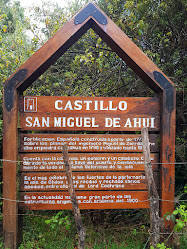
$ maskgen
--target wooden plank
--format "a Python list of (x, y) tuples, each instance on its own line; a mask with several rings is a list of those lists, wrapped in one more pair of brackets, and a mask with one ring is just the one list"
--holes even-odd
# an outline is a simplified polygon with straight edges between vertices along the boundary
[[(12, 200), (17, 200), (17, 162), (16, 164), (17, 158), (17, 143), (18, 139), (17, 134), (17, 119), (18, 115), (17, 100), (17, 93), (16, 91), (12, 93), (13, 103), (13, 107), (11, 110), (5, 107), (5, 101), (4, 99), (3, 112), (3, 160), (4, 158), (3, 165), (3, 199), (4, 197), (3, 204), (3, 226), (4, 236), (5, 248), (17, 248), (17, 247), (18, 219), (17, 215), (18, 211), (17, 202)], [(5, 90), (4, 97), (7, 93)]]
[[(20, 134), (19, 152), (62, 152), (62, 145), (67, 142), (68, 146), (68, 151), (71, 152), (78, 152), (76, 151), (83, 152), (142, 152), (142, 144), (141, 135), (137, 135), (127, 134), (123, 135), (115, 134), (112, 135), (108, 134), (77, 134)], [(158, 142), (159, 136), (155, 134), (150, 134), (150, 144), (151, 152), (158, 152)]]
[(20, 103), (20, 130), (88, 130), (99, 131), (103, 130), (120, 131), (132, 131), (141, 130), (142, 127), (148, 127), (151, 131), (159, 130), (160, 122), (160, 110), (158, 98), (124, 98), (80, 97), (65, 97), (43, 96), (26, 96), (21, 98)]
[(118, 115), (118, 116), (111, 114), (104, 115), (100, 114), (90, 114), (88, 117), (88, 114), (76, 114), (76, 117), (72, 114), (68, 114), (56, 115), (52, 113), (46, 114), (37, 114), (33, 113), (25, 114), (25, 113), (20, 116), (20, 124), (19, 128), (23, 131), (28, 130), (32, 130), (37, 131), (35, 130), (46, 131), (140, 131), (143, 127), (147, 127), (151, 131), (159, 131), (160, 127), (160, 116), (152, 116), (148, 114), (144, 116), (140, 114), (128, 115)]
[[(96, 191), (84, 192), (76, 191), (78, 202), (80, 209), (132, 209), (147, 208), (149, 207), (147, 191), (109, 191), (111, 192), (105, 191)], [(20, 207), (31, 210), (55, 210), (68, 209), (72, 209), (70, 198), (68, 192), (55, 192), (51, 193), (47, 192), (28, 192), (26, 193), (20, 193), (20, 197), (22, 201), (20, 203)]]
[[(69, 160), (71, 167), (72, 171), (107, 171), (111, 170), (118, 171), (145, 171), (143, 154), (141, 153), (93, 153), (83, 153), (85, 154), (79, 153), (69, 153)], [(24, 172), (25, 171), (33, 171), (31, 172), (40, 171), (65, 171), (64, 166), (64, 162), (63, 157), (61, 153), (33, 153), (29, 154), (19, 154), (20, 164), (20, 171)], [(158, 154), (151, 154), (151, 158), (153, 165), (153, 170), (158, 170)]]
[[(73, 175), (74, 186), (76, 190), (118, 190), (124, 190), (122, 189), (131, 190), (146, 190), (146, 180), (144, 172), (74, 172)], [(54, 172), (46, 173), (47, 172), (37, 173), (20, 173), (20, 191), (42, 191), (68, 190), (68, 184), (67, 179), (65, 173)], [(158, 178), (158, 175), (157, 173), (154, 178)]]
[[(161, 180), (161, 188), (160, 195), (162, 200), (160, 210), (161, 208), (161, 214), (162, 218), (166, 213), (172, 213), (174, 209), (175, 186), (175, 145), (176, 113), (176, 93), (174, 88), (173, 97), (171, 95), (170, 101), (173, 105), (173, 109), (169, 109), (167, 104), (168, 102), (169, 93), (164, 93), (161, 95), (162, 103), (162, 115), (161, 120), (162, 124), (161, 139), (161, 149), (160, 158), (161, 166), (160, 170)], [(165, 220), (164, 224), (165, 228), (162, 232), (170, 234), (173, 228), (173, 222)]]
[(146, 115), (148, 114), (154, 116), (160, 115), (160, 102), (158, 97), (88, 97), (56, 96), (20, 96), (19, 101), (19, 111), (21, 114), (26, 113), (30, 114), (33, 113), (43, 113), (68, 114), (112, 114), (119, 115), (124, 114), (128, 115), (133, 114), (139, 114)]

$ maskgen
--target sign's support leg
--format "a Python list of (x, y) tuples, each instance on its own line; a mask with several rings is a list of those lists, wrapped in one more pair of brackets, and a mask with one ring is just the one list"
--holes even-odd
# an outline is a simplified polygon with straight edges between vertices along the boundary
[(12, 92), (11, 98), (12, 102), (10, 100), (7, 96), (8, 101), (6, 100), (4, 105), (3, 112), (3, 160), (4, 158), (3, 165), (3, 199), (4, 197), (3, 204), (3, 228), (5, 248), (13, 249), (17, 249), (18, 227), (18, 216), (17, 193), (17, 145), (17, 141), (18, 135), (17, 137), (18, 112), (17, 110), (18, 106), (17, 101), (18, 97), (17, 95), (17, 91), (13, 91), (12, 89), (8, 90), (5, 89), (4, 94), (4, 98), (6, 98), (6, 94), (10, 94), (9, 91)]
[[(176, 118), (176, 94), (175, 89), (172, 89), (172, 85), (170, 89), (168, 86), (168, 90), (160, 95), (161, 99), (161, 130), (160, 135), (161, 139), (160, 160), (161, 165), (160, 166), (160, 195), (161, 199), (160, 204), (160, 216), (164, 218), (164, 222), (164, 227), (162, 230), (162, 240), (167, 241), (167, 245), (170, 246), (172, 243), (173, 238), (170, 236), (173, 229), (173, 222), (165, 219), (165, 215), (173, 213), (174, 207), (175, 181), (175, 130), (176, 126), (175, 122)], [(170, 93), (171, 89), (173, 92), (172, 96)]]

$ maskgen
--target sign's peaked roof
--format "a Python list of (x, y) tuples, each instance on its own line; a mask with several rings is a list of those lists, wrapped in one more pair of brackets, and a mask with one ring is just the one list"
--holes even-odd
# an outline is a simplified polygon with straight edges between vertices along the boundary
[[(105, 13), (94, 4), (90, 2), (76, 15), (68, 22), (33, 55), (6, 81), (8, 88), (16, 88), (21, 91), (24, 91), (62, 55), (84, 34), (91, 28), (110, 46), (112, 50), (116, 52), (127, 64), (140, 77), (156, 92), (168, 91), (173, 96), (174, 85), (164, 74), (133, 42)], [(171, 111), (172, 106), (168, 101), (168, 110)]]

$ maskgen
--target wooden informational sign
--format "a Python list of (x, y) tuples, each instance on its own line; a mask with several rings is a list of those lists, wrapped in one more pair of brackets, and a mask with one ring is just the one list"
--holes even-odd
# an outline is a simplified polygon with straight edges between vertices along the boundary
[[(107, 134), (100, 135), (90, 134), (92, 135), (74, 134), (20, 134), (20, 144), (19, 151), (22, 152), (62, 152), (62, 147), (66, 142), (68, 145), (68, 150), (71, 152), (79, 152), (77, 151), (86, 152), (142, 152), (142, 147), (141, 136), (132, 134), (124, 135), (115, 134), (111, 135)], [(158, 152), (158, 142), (159, 136), (156, 134), (152, 134), (150, 137), (150, 146), (152, 152)]]
[[(77, 192), (77, 198), (80, 209), (87, 209), (89, 204), (94, 209), (123, 209), (125, 204), (127, 209), (132, 209), (136, 205), (136, 209), (143, 208), (149, 208), (148, 195), (147, 191), (120, 191), (120, 193), (115, 191), (95, 191), (89, 192), (81, 191)], [(52, 194), (48, 192), (33, 192), (21, 193), (20, 196), (24, 202), (19, 205), (26, 209), (41, 210), (47, 209), (52, 210), (71, 209), (72, 207), (70, 197), (67, 191), (65, 192), (53, 192)]]
[[(64, 165), (62, 151), (62, 146), (67, 143), (70, 154), (70, 162), (72, 162), (73, 178), (74, 187), (77, 192), (84, 190), (86, 195), (98, 196), (101, 191), (117, 191), (115, 194), (120, 197), (123, 190), (132, 191), (136, 195), (140, 191), (146, 191), (146, 182), (143, 161), (143, 154), (138, 152), (142, 152), (142, 142), (141, 135), (131, 134), (63, 134), (53, 133), (53, 131), (62, 130), (75, 130), (104, 131), (108, 130), (131, 131), (135, 130), (139, 131), (142, 127), (147, 127), (152, 131), (159, 131), (160, 123), (160, 106), (158, 98), (121, 98), (65, 97), (25, 96), (19, 98), (20, 130), (25, 131), (29, 130), (36, 131), (50, 131), (50, 134), (43, 133), (30, 134), (22, 133), (19, 137), (19, 157), (21, 162), (20, 169), (20, 192), (23, 203), (22, 207), (28, 208), (41, 209), (41, 206), (33, 205), (25, 201), (26, 196), (31, 192), (37, 197), (37, 191), (42, 191), (52, 195), (54, 191), (68, 191), (68, 184), (66, 176), (64, 172)], [(151, 134), (150, 139), (150, 144), (154, 166), (154, 171), (158, 170), (158, 146), (159, 134)], [(140, 201), (139, 206), (143, 208), (147, 207), (141, 197), (129, 206), (128, 201), (123, 201), (123, 208), (137, 208), (136, 204)], [(92, 209), (92, 202), (84, 203), (84, 208)], [(105, 201), (94, 208), (105, 208)], [(155, 179), (158, 184), (158, 174), (155, 173)], [(115, 203), (121, 202), (116, 196)], [(120, 205), (115, 205), (115, 208), (122, 207), (121, 203)], [(66, 204), (63, 209), (70, 208)], [(60, 202), (61, 206), (67, 202)], [(48, 205), (45, 205), (45, 209), (49, 209)], [(56, 201), (54, 206), (57, 207)]]
[(108, 98), (64, 97), (57, 97), (51, 96), (49, 101), (49, 96), (40, 96), (38, 97), (26, 96), (20, 98), (19, 112), (20, 110), (20, 126), (21, 130), (77, 130), (84, 131), (82, 130), (95, 131), (128, 131), (141, 130), (142, 127), (149, 127), (150, 130), (159, 130), (160, 124), (160, 107), (158, 98)]
[[(143, 157), (142, 153), (109, 153), (105, 154), (101, 153), (89, 153), (85, 154), (79, 153), (69, 153), (69, 159), (72, 171), (107, 171), (111, 170), (118, 171), (145, 171)], [(32, 153), (28, 154), (19, 154), (20, 164), (20, 171), (23, 172), (52, 171), (50, 172), (61, 171), (65, 172), (63, 156), (58, 153)], [(159, 157), (158, 153), (152, 153), (151, 158), (153, 165), (153, 170), (158, 170), (158, 163)]]
[[(175, 135), (175, 90), (174, 85), (170, 80), (112, 21), (105, 13), (92, 3), (88, 3), (78, 14), (67, 23), (5, 82), (4, 87), (3, 120), (3, 193), (4, 200), (3, 205), (3, 224), (5, 248), (17, 248), (18, 244), (18, 208), (34, 210), (51, 209), (71, 209), (71, 205), (66, 182), (62, 157), (62, 145), (67, 142), (71, 161), (78, 200), (81, 209), (134, 208), (149, 208), (142, 154), (142, 144), (139, 132), (144, 127), (148, 127), (150, 134), (150, 141), (154, 174), (160, 194), (160, 214), (162, 218), (166, 212), (172, 212), (174, 207), (174, 189)], [(78, 40), (89, 28), (93, 29), (108, 45), (155, 93), (155, 97), (134, 98), (88, 97), (23, 96), (23, 92)], [(165, 228), (170, 230), (172, 226), (169, 221), (165, 221)], [(18, 177), (20, 184), (18, 193)], [(18, 205), (17, 198), (21, 200)]]

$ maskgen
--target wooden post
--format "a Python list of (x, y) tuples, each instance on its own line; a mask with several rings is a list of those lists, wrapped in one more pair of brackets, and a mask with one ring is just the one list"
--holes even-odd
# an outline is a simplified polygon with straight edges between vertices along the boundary
[(71, 200), (72, 204), (73, 211), (75, 219), (76, 226), (78, 235), (78, 249), (84, 249), (85, 247), (85, 230), (83, 226), (81, 217), (80, 210), (78, 206), (78, 204), (74, 187), (73, 182), (71, 166), (70, 167), (68, 153), (67, 145), (66, 143), (63, 147), (63, 154), (65, 167), (67, 179), (68, 181), (68, 187)]
[(144, 157), (145, 173), (147, 181), (147, 185), (148, 193), (150, 208), (150, 216), (151, 236), (151, 244), (155, 249), (160, 240), (160, 227), (161, 221), (159, 215), (159, 197), (156, 186), (153, 176), (153, 172), (151, 164), (150, 147), (149, 143), (148, 130), (147, 128), (143, 128), (142, 131), (142, 137), (143, 149)]
[(17, 95), (17, 91), (13, 91), (12, 86), (8, 81), (4, 88), (4, 97), (3, 120), (3, 160), (4, 158), (3, 165), (3, 198), (4, 196), (3, 205), (3, 228), (5, 248), (13, 249), (17, 248), (18, 223), (18, 219), (17, 215), (18, 211), (17, 202), (17, 177), (16, 179), (17, 171), (17, 137), (18, 139), (17, 132), (17, 119), (18, 115), (17, 110), (17, 101), (18, 97)]

